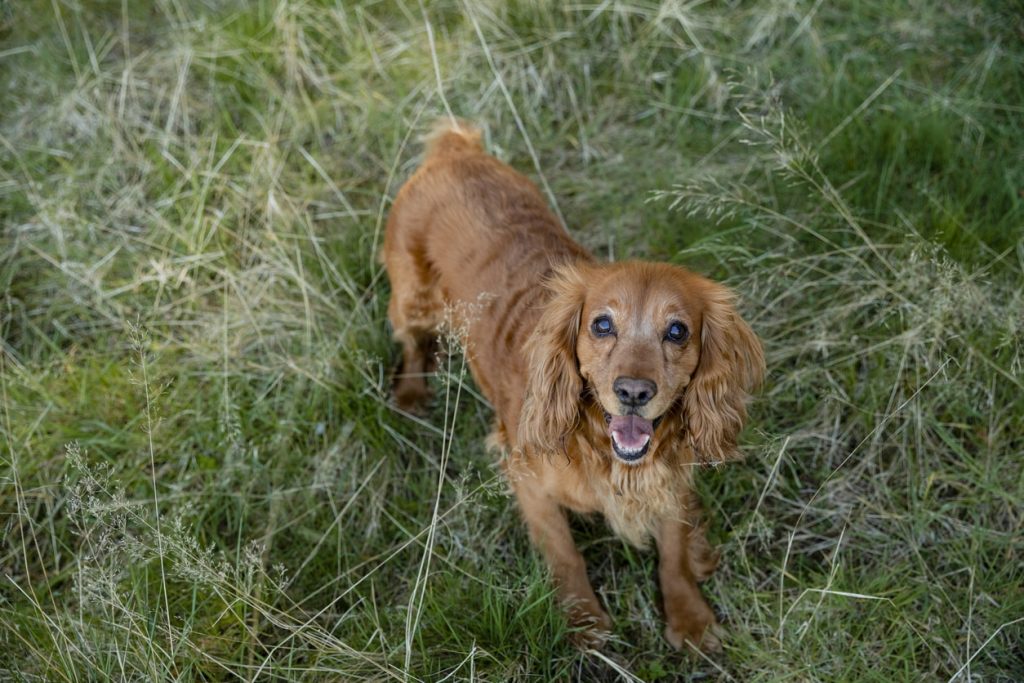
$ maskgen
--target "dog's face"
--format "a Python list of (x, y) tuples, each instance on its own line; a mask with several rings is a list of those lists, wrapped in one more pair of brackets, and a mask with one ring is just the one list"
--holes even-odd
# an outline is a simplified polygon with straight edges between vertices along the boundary
[(593, 445), (599, 439), (580, 425), (587, 395), (602, 409), (613, 458), (637, 466), (669, 435), (683, 438), (699, 462), (714, 463), (737, 457), (736, 438), (745, 418), (745, 404), (750, 392), (761, 380), (764, 364), (761, 342), (734, 309), (734, 296), (728, 288), (674, 265), (644, 262), (606, 264), (579, 263), (560, 267), (548, 285), (551, 294), (530, 341), (528, 386), (518, 432), (520, 445), (543, 453), (561, 450), (569, 433), (580, 429)]
[(643, 264), (625, 263), (595, 269), (584, 300), (576, 349), (580, 372), (588, 389), (604, 412), (614, 454), (624, 462), (639, 463), (652, 447), (656, 428), (679, 401), (696, 370), (700, 359), (701, 318), (704, 307), (703, 293), (697, 282), (681, 269), (663, 264)]

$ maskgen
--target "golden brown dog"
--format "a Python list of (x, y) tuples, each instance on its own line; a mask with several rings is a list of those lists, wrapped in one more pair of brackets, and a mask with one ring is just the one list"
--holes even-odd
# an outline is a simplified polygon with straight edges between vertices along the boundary
[(678, 649), (686, 641), (716, 650), (715, 617), (696, 584), (711, 575), (718, 559), (706, 540), (691, 482), (694, 466), (737, 458), (736, 439), (745, 418), (745, 402), (764, 374), (760, 341), (733, 308), (734, 295), (726, 288), (674, 265), (643, 262), (599, 263), (565, 233), (534, 183), (483, 151), (478, 131), (467, 125), (444, 122), (428, 137), (425, 162), (399, 192), (389, 216), (383, 254), (392, 289), (388, 315), (404, 354), (393, 392), (398, 407), (415, 411), (429, 395), (425, 375), (430, 370), (436, 336), (445, 325), (459, 330), (474, 379), (498, 412), (493, 438), (508, 454), (504, 465), (532, 538), (549, 565), (572, 624), (585, 627), (583, 642), (598, 642), (612, 624), (588, 581), (584, 560), (574, 544), (565, 511), (601, 512), (618, 535), (639, 546), (656, 539), (668, 641)]

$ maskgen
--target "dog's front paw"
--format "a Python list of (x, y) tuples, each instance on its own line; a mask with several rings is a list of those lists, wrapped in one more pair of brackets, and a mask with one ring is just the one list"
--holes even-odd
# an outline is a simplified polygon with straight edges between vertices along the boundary
[(683, 615), (670, 616), (665, 629), (665, 638), (675, 649), (682, 649), (689, 644), (698, 647), (705, 652), (714, 653), (721, 652), (722, 648), (720, 638), (722, 631), (711, 609), (704, 605), (704, 609), (700, 609)]
[(574, 629), (569, 635), (570, 640), (578, 649), (600, 649), (610, 636), (613, 624), (608, 614), (597, 605), (585, 610), (578, 607), (570, 612), (569, 617), (570, 626)]

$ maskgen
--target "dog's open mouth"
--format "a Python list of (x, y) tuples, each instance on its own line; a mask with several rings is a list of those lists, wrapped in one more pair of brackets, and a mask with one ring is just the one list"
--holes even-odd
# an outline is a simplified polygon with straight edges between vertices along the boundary
[(623, 461), (632, 463), (638, 461), (648, 452), (655, 427), (660, 418), (654, 421), (648, 420), (637, 415), (613, 416), (606, 413), (606, 418), (614, 452)]

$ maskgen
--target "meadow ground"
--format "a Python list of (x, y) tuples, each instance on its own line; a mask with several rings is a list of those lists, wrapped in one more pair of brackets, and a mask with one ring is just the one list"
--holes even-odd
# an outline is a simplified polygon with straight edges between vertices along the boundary
[[(4, 680), (506, 680), (1005, 681), (1024, 679), (1024, 20), (1020, 4), (978, 1), (519, 2), (7, 0), (0, 5), (0, 673)], [(769, 373), (744, 436), (747, 461), (701, 473), (699, 484), (724, 561), (704, 591), (727, 627), (725, 653), (714, 659), (672, 652), (662, 639), (653, 554), (625, 547), (594, 519), (575, 524), (595, 585), (617, 623), (614, 638), (600, 654), (571, 648), (544, 572), (483, 441), (491, 415), (455, 353), (435, 380), (440, 400), (425, 420), (397, 414), (387, 402), (394, 351), (385, 325), (388, 284), (375, 258), (390, 198), (418, 161), (417, 135), (447, 110), (485, 125), (489, 149), (542, 182), (574, 235), (603, 258), (642, 257), (680, 263), (731, 284), (766, 347)]]

